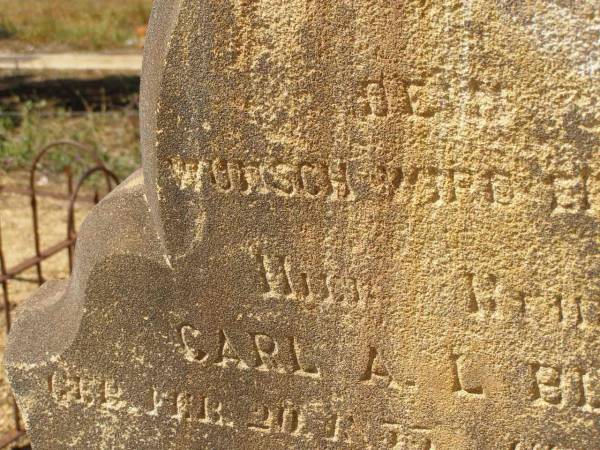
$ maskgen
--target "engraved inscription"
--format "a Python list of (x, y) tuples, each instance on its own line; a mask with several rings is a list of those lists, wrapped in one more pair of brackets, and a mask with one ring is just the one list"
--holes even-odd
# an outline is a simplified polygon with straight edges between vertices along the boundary
[[(369, 444), (367, 428), (357, 420), (356, 411), (337, 409), (317, 398), (299, 404), (287, 398), (264, 403), (258, 400), (250, 404), (236, 401), (224, 401), (214, 396), (205, 394), (192, 387), (188, 389), (170, 389), (165, 386), (149, 388), (136, 384), (124, 387), (132, 390), (124, 392), (115, 382), (104, 382), (100, 379), (75, 375), (68, 371), (55, 371), (48, 379), (48, 389), (55, 402), (64, 407), (86, 406), (101, 409), (118, 408), (122, 414), (134, 417), (146, 416), (148, 420), (167, 421), (171, 426), (184, 427), (204, 426), (226, 428), (237, 432), (245, 430), (274, 438), (282, 435), (306, 442), (322, 441), (323, 445), (333, 444), (345, 446), (356, 445), (366, 448), (381, 448), (398, 449), (402, 448), (433, 449), (431, 442), (427, 437), (429, 430), (421, 427), (408, 427), (399, 422), (391, 420), (373, 424), (377, 446)], [(130, 395), (139, 390), (140, 395)], [(137, 401), (144, 402), (136, 406)]]
[(146, 409), (146, 414), (150, 416), (174, 419), (180, 422), (192, 422), (223, 427), (233, 427), (233, 422), (223, 417), (223, 402), (210, 397), (186, 392), (168, 391), (160, 391), (156, 389), (150, 389), (147, 395), (148, 399)]
[[(367, 384), (373, 385), (395, 390), (399, 390), (400, 386), (392, 377), (388, 370), (378, 349), (374, 347), (370, 347), (369, 352), (369, 357), (367, 367), (361, 379), (361, 381)], [(406, 384), (410, 386), (414, 386), (414, 382), (407, 382)]]
[[(266, 402), (258, 401), (233, 413), (231, 408), (239, 408), (238, 404), (227, 404), (213, 395), (206, 395), (193, 389), (143, 388), (145, 403), (138, 408), (125, 400), (125, 394), (118, 383), (77, 374), (70, 371), (56, 371), (48, 377), (48, 391), (55, 402), (65, 407), (119, 408), (124, 414), (141, 415), (171, 421), (174, 425), (195, 424), (244, 430), (269, 436), (282, 435), (304, 440), (313, 439), (344, 445), (361, 445), (370, 441), (361, 426), (360, 414), (355, 411), (334, 410), (318, 401), (300, 403), (287, 399)], [(240, 369), (240, 363), (245, 364), (245, 370), (253, 369), (261, 371), (289, 373), (289, 367), (319, 376), (320, 369), (301, 360), (301, 351), (294, 351), (294, 361), (284, 361), (279, 352), (287, 340), (274, 338), (263, 333), (247, 334), (249, 341), (244, 344), (236, 338), (240, 333), (218, 330), (211, 340), (216, 342), (214, 353), (210, 347), (203, 350), (187, 349), (186, 353), (196, 363), (209, 363), (219, 367)], [(537, 363), (525, 363), (530, 372), (530, 398), (524, 398), (537, 407), (556, 408), (576, 408), (581, 411), (600, 414), (600, 369), (571, 366), (555, 366)], [(366, 448), (411, 449), (434, 449), (431, 427), (411, 425), (395, 420), (385, 420), (368, 433), (376, 432), (377, 446)], [(452, 392), (469, 399), (480, 399), (486, 396), (480, 379), (480, 369), (473, 355), (451, 353)], [(361, 383), (395, 390), (399, 384), (391, 375), (379, 349), (370, 346), (366, 369), (360, 379)], [(511, 449), (546, 448), (562, 448), (516, 439), (509, 444)], [(186, 326), (187, 331), (194, 337), (186, 341), (191, 346), (199, 336), (192, 327)], [(251, 347), (254, 360), (244, 355), (244, 347)], [(290, 352), (295, 345), (292, 338)]]
[(472, 313), (477, 313), (483, 316), (494, 313), (496, 310), (496, 300), (498, 293), (498, 286), (496, 277), (490, 274), (486, 274), (482, 276), (476, 276), (472, 273), (467, 275), (470, 291), (468, 302), (468, 310)]
[(191, 161), (183, 160), (178, 156), (169, 161), (172, 175), (177, 182), (180, 189), (192, 189), (200, 192), (203, 188), (211, 188), (222, 194), (240, 194), (244, 195), (259, 194), (270, 194), (285, 197), (304, 197), (310, 199), (325, 199), (335, 201), (352, 200), (353, 196), (348, 184), (347, 169), (347, 164), (341, 161), (321, 162), (307, 162), (295, 164), (284, 162), (251, 162), (231, 161), (222, 159)]
[(379, 79), (373, 80), (368, 80), (361, 83), (360, 88), (360, 92), (358, 98), (358, 103), (361, 113), (365, 116), (383, 117), (388, 115), (389, 107), (383, 77), (382, 75)]
[(596, 368), (585, 369), (571, 366), (566, 367), (550, 366), (535, 363), (530, 365), (533, 380), (532, 387), (532, 399), (535, 404), (541, 406), (551, 406), (560, 408), (571, 407), (577, 407), (585, 411), (600, 415), (600, 370)]
[(285, 299), (301, 301), (308, 307), (318, 304), (324, 306), (334, 305), (349, 308), (363, 308), (367, 306), (370, 293), (369, 285), (354, 277), (335, 273), (327, 273), (323, 271), (306, 270), (292, 262), (291, 257), (258, 254), (258, 267), (264, 282), (265, 298)]
[(575, 450), (575, 449), (543, 443), (537, 442), (533, 442), (525, 440), (515, 442), (510, 445), (509, 450)]
[(588, 201), (587, 180), (585, 175), (582, 173), (572, 176), (557, 176), (553, 177), (553, 213), (573, 213), (590, 209)]
[(422, 427), (406, 427), (405, 425), (391, 421), (387, 421), (382, 425), (385, 431), (383, 441), (384, 448), (388, 448), (394, 450), (433, 450), (435, 449), (430, 438), (428, 436), (431, 431), (430, 429)]
[[(232, 161), (223, 159), (183, 160), (179, 156), (167, 161), (172, 177), (181, 190), (190, 189), (201, 192), (205, 189), (228, 195), (272, 195), (289, 198), (303, 198), (307, 200), (348, 201), (367, 199), (377, 199), (412, 205), (418, 207), (473, 203), (478, 205), (504, 208), (513, 205), (517, 199), (525, 200), (533, 204), (538, 204), (548, 212), (554, 215), (590, 212), (596, 214), (600, 211), (600, 200), (597, 174), (591, 175), (587, 168), (575, 174), (553, 173), (531, 174), (532, 182), (537, 186), (535, 190), (531, 190), (531, 182), (522, 185), (511, 173), (498, 169), (473, 170), (469, 168), (454, 167), (422, 166), (334, 160), (330, 161), (308, 161), (295, 163), (284, 161)], [(365, 94), (362, 103), (365, 114), (380, 117), (387, 114), (385, 90), (381, 81), (365, 83)]]
[(296, 337), (286, 337), (278, 339), (263, 333), (236, 333), (225, 330), (203, 332), (189, 325), (184, 325), (179, 328), (179, 338), (183, 348), (183, 356), (187, 361), (205, 366), (212, 366), (224, 369), (253, 370), (314, 378), (321, 377), (320, 369), (307, 354), (306, 350)]
[(546, 326), (556, 329), (556, 324), (563, 329), (577, 329), (600, 326), (600, 299), (575, 294), (565, 295), (559, 293), (553, 294), (540, 294), (521, 291), (505, 285), (502, 280), (493, 274), (476, 274), (466, 273), (468, 292), (466, 311), (476, 319), (517, 320), (523, 324), (534, 323), (540, 326)]
[(114, 380), (87, 377), (83, 377), (64, 371), (55, 371), (48, 378), (48, 391), (53, 399), (60, 405), (65, 406), (81, 405), (86, 406), (92, 406), (97, 405), (107, 409), (119, 409), (125, 406), (122, 396), (122, 390)]
[(295, 436), (300, 436), (308, 438), (312, 434), (305, 432), (306, 423), (305, 412), (300, 408), (296, 407), (291, 401), (287, 401), (281, 406), (271, 407), (257, 404), (252, 408), (250, 420), (247, 425), (248, 429), (267, 434), (271, 434), (280, 433)]

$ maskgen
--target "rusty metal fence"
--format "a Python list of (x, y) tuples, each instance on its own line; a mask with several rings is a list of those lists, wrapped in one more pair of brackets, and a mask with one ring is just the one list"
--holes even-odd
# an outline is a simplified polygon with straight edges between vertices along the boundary
[[(98, 173), (103, 177), (106, 184), (106, 192), (110, 192), (119, 182), (118, 177), (106, 167), (94, 149), (81, 143), (70, 141), (57, 141), (46, 146), (37, 153), (29, 171), (29, 184), (27, 189), (17, 188), (7, 189), (7, 191), (28, 196), (31, 208), (33, 239), (32, 254), (13, 267), (8, 267), (2, 243), (2, 225), (0, 221), (0, 282), (2, 293), (2, 301), (0, 305), (3, 309), (5, 324), (5, 332), (7, 336), (11, 326), (13, 305), (9, 296), (9, 283), (29, 269), (36, 268), (36, 277), (34, 281), (40, 286), (45, 282), (42, 263), (49, 258), (67, 250), (68, 256), (69, 271), (72, 271), (76, 234), (75, 207), (79, 200), (91, 200), (95, 204), (99, 202), (100, 196), (99, 189), (94, 189), (94, 195), (86, 198), (81, 195), (81, 190), (85, 182)], [(80, 158), (87, 156), (93, 161), (93, 165), (83, 172), (78, 181), (74, 183), (73, 169), (71, 165), (67, 165), (64, 170), (66, 177), (66, 194), (43, 191), (36, 186), (36, 176), (42, 161), (49, 153), (67, 149)], [(39, 206), (41, 199), (51, 197), (68, 200), (66, 211), (67, 223), (65, 239), (55, 243), (46, 248), (42, 248), (39, 214)], [(12, 430), (0, 437), (0, 450), (15, 443), (26, 434), (21, 421), (19, 411), (15, 401), (11, 398), (12, 419), (14, 426)]]

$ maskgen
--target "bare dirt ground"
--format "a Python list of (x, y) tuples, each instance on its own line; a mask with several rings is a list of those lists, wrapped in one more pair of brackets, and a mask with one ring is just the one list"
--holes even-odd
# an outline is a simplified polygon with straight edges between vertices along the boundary
[[(0, 220), (2, 228), (2, 243), (8, 268), (12, 267), (35, 254), (31, 207), (27, 195), (12, 193), (15, 188), (25, 188), (24, 183), (27, 179), (27, 173), (0, 174)], [(46, 248), (66, 238), (67, 222), (67, 200), (41, 196), (38, 200), (42, 248)], [(0, 320), (0, 439), (8, 432), (14, 430), (15, 423), (11, 406), (12, 400), (6, 378), (3, 362), (6, 338), (6, 331), (3, 308)], [(18, 279), (9, 282), (9, 294), (12, 315), (18, 312), (19, 305), (38, 288), (35, 267), (20, 275)], [(69, 272), (67, 251), (66, 250), (43, 262), (43, 274), (46, 279), (60, 279), (68, 277)], [(57, 180), (45, 181), (38, 189), (50, 192), (66, 193), (64, 181)], [(76, 208), (76, 220), (78, 227), (93, 205), (90, 201), (81, 201)]]

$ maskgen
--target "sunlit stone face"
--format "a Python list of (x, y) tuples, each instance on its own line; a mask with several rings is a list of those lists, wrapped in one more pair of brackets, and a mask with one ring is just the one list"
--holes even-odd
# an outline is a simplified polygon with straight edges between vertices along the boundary
[[(600, 391), (597, 350), (600, 327), (598, 237), (600, 198), (598, 84), (567, 57), (558, 58), (535, 39), (520, 8), (502, 1), (440, 2), (406, 1), (181, 1), (156, 4), (146, 54), (142, 99), (143, 170), (95, 209), (79, 236), (76, 269), (71, 282), (48, 285), (26, 306), (11, 338), (7, 367), (37, 448), (305, 448), (474, 449), (593, 448), (599, 445)], [(594, 33), (556, 34), (553, 22), (536, 21), (568, 57), (572, 48), (593, 55)], [(592, 30), (598, 15), (571, 8), (580, 29)], [(563, 6), (551, 3), (534, 8), (534, 17), (562, 14)]]

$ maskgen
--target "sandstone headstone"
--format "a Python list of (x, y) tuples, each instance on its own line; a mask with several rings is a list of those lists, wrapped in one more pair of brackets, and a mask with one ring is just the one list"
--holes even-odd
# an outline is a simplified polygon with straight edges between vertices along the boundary
[(11, 335), (6, 361), (12, 383), (36, 450), (70, 448), (217, 449), (336, 448), (409, 449), (587, 449), (600, 447), (600, 172), (599, 53), (600, 13), (597, 1), (421, 0), (163, 0), (154, 7), (145, 58), (142, 95), (143, 173), (136, 173), (89, 215), (80, 235), (71, 281), (48, 283), (23, 307)]

